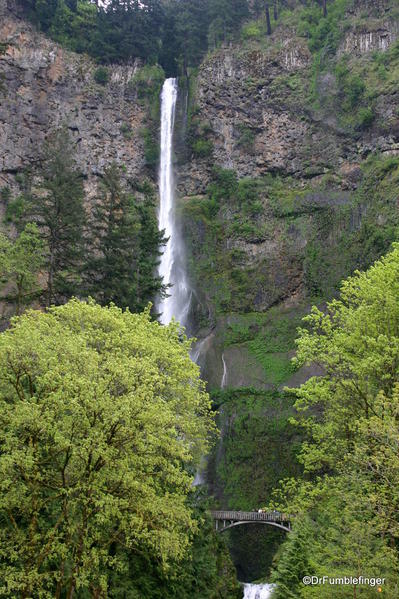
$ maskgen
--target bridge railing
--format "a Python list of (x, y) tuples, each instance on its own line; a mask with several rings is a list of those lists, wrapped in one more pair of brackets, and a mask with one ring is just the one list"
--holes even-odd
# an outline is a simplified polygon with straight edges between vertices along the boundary
[(257, 521), (280, 522), (289, 522), (290, 519), (289, 515), (276, 511), (260, 512), (255, 511), (251, 512), (218, 510), (215, 510), (210, 512), (214, 520), (247, 521)]

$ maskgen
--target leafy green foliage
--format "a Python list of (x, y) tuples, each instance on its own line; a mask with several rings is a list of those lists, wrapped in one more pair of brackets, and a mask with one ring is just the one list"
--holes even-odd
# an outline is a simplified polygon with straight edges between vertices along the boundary
[(115, 576), (128, 573), (127, 564), (137, 553), (159, 563), (160, 567), (184, 557), (197, 524), (187, 500), (192, 480), (186, 469), (207, 450), (209, 433), (213, 429), (208, 397), (199, 378), (199, 369), (189, 358), (189, 342), (182, 337), (177, 325), (162, 326), (150, 320), (148, 311), (138, 316), (114, 307), (102, 308), (93, 302), (86, 304), (73, 300), (67, 304), (44, 312), (32, 311), (14, 320), (11, 328), (0, 335), (0, 567), (1, 595), (12, 598), (31, 596), (50, 598), (76, 592), (82, 596), (113, 594)]
[(153, 172), (158, 164), (159, 158), (159, 144), (156, 140), (153, 130), (147, 127), (141, 129), (140, 133), (144, 141), (144, 152), (146, 164)]
[(262, 21), (250, 21), (244, 24), (241, 31), (241, 39), (245, 41), (253, 39), (259, 40), (266, 35), (265, 33)]
[(310, 6), (303, 9), (299, 14), (299, 21), (298, 32), (302, 35), (309, 38), (308, 44), (311, 51), (316, 52), (322, 49), (326, 52), (332, 54), (336, 51), (342, 35), (344, 14), (348, 4), (348, 0), (336, 0), (330, 4), (327, 17), (323, 16), (322, 8), (315, 2)]
[[(392, 251), (365, 272), (358, 272), (342, 284), (340, 298), (328, 303), (325, 313), (314, 307), (311, 314), (303, 320), (307, 326), (300, 331), (296, 362), (300, 364), (317, 362), (324, 372), (321, 376), (314, 377), (292, 392), (296, 397), (297, 423), (303, 426), (307, 436), (299, 456), (309, 480), (285, 484), (285, 500), (294, 511), (308, 513), (316, 523), (307, 552), (313, 567), (319, 575), (326, 573), (337, 575), (352, 571), (368, 576), (372, 572), (388, 579), (386, 595), (393, 598), (398, 591), (397, 578), (399, 563), (397, 548), (399, 535), (397, 479), (399, 470), (398, 456), (393, 450), (399, 441), (397, 421), (399, 393), (398, 347), (399, 327), (398, 279), (399, 265), (399, 246), (395, 244)], [(315, 597), (315, 593), (310, 590), (302, 593), (303, 597)], [(319, 588), (317, 597), (327, 597), (328, 593)], [(284, 559), (291, 560), (288, 546)]]
[[(221, 445), (213, 452), (208, 473), (212, 487), (223, 489), (223, 507), (229, 506), (233, 509), (253, 510), (269, 502), (272, 491), (276, 486), (281, 476), (292, 476), (299, 473), (296, 453), (299, 448), (299, 435), (288, 419), (293, 414), (291, 398), (281, 392), (256, 390), (252, 388), (218, 390), (212, 391), (212, 399), (220, 412), (219, 420), (222, 433)], [(253, 580), (261, 576), (265, 577), (270, 570), (273, 557), (284, 534), (263, 525), (259, 526), (239, 526), (229, 534), (229, 544), (233, 558), (240, 566), (241, 579)]]
[(310, 518), (304, 517), (297, 521), (295, 529), (288, 537), (279, 556), (276, 569), (272, 573), (271, 580), (276, 586), (272, 593), (273, 599), (297, 599), (297, 597), (301, 597), (303, 586), (302, 580), (304, 575), (312, 576), (313, 569), (309, 559), (309, 545), (313, 540)]
[(212, 141), (208, 140), (199, 139), (194, 142), (192, 147), (194, 155), (200, 158), (207, 158), (211, 156), (213, 152), (213, 145)]
[(39, 282), (39, 273), (44, 267), (46, 259), (47, 250), (44, 242), (41, 238), (36, 224), (27, 224), (16, 240), (13, 241), (7, 238), (4, 234), (0, 234), (0, 275), (1, 285), (6, 295), (1, 298), (4, 301), (15, 303), (15, 309), (17, 316), (21, 313), (24, 307), (30, 303), (34, 297), (40, 295), (43, 290)]
[(234, 170), (215, 167), (213, 173), (213, 179), (208, 188), (208, 195), (217, 202), (224, 200), (228, 200), (234, 197), (238, 188), (238, 181), (236, 172)]
[[(163, 3), (159, 0), (132, 1), (114, 0), (104, 3), (81, 0), (70, 2), (66, 0), (52, 0), (48, 2), (41, 0), (19, 0), (28, 16), (44, 31), (56, 41), (77, 52), (86, 52), (102, 63), (126, 61), (136, 57), (144, 58), (150, 66), (158, 61), (165, 69), (169, 77), (180, 72), (186, 76), (188, 68), (197, 65), (207, 50), (209, 41), (213, 47), (232, 38), (248, 14), (248, 8), (246, 0), (208, 0), (200, 2), (196, 0), (174, 0), (168, 3)], [(104, 84), (103, 78), (99, 83)]]
[(144, 2), (125, 2), (121, 0), (112, 0), (106, 3), (94, 3), (89, 0), (78, 0), (72, 3), (65, 0), (53, 0), (49, 2), (42, 0), (31, 0), (27, 2), (21, 2), (29, 17), (56, 41), (77, 52), (87, 52), (103, 63), (114, 62), (139, 57), (151, 60), (156, 58), (159, 44), (162, 9), (159, 0), (148, 0)]
[(240, 136), (238, 141), (238, 145), (245, 151), (248, 153), (252, 153), (255, 139), (255, 132), (249, 127), (244, 125), (240, 125), (239, 128)]
[(209, 506), (209, 501), (205, 497), (204, 491), (191, 491), (188, 502), (198, 526), (192, 537), (192, 542), (184, 558), (180, 561), (174, 560), (166, 572), (160, 563), (152, 559), (146, 554), (136, 554), (131, 556), (127, 563), (128, 573), (114, 573), (115, 589), (113, 597), (121, 599), (131, 598), (138, 599), (190, 599), (195, 596), (204, 599), (214, 599), (218, 597), (227, 597), (231, 599), (242, 599), (242, 587), (237, 583), (234, 569), (226, 546), (222, 537), (214, 531), (214, 524), (206, 510)]
[(218, 475), (222, 481), (225, 494), (231, 507), (238, 509), (251, 510), (254, 506), (266, 504), (272, 489), (276, 486), (282, 475), (295, 471), (295, 445), (293, 441), (298, 433), (288, 421), (288, 416), (292, 414), (292, 403), (289, 397), (277, 392), (257, 391), (253, 389), (238, 389), (212, 393), (213, 400), (223, 404), (223, 419), (229, 424), (223, 433), (223, 456), (218, 465)]
[(208, 36), (211, 46), (214, 47), (223, 42), (227, 41), (233, 37), (236, 30), (249, 15), (249, 8), (248, 3), (244, 0), (212, 0), (209, 4), (209, 9), (210, 23)]
[(133, 134), (132, 125), (131, 127), (130, 123), (123, 123), (120, 128), (120, 131), (125, 139), (129, 140), (133, 138)]
[(104, 86), (108, 83), (109, 79), (109, 74), (108, 69), (102, 66), (99, 66), (94, 73), (94, 80), (99, 84)]
[(165, 76), (163, 69), (158, 65), (146, 65), (139, 69), (129, 83), (130, 86), (137, 89), (139, 99), (158, 98)]
[(159, 157), (159, 144), (158, 133), (160, 102), (160, 94), (165, 75), (163, 69), (158, 65), (151, 66), (147, 65), (138, 70), (134, 76), (129, 82), (130, 89), (135, 90), (139, 101), (146, 107), (147, 113), (147, 121), (146, 126), (141, 129), (140, 134), (144, 142), (144, 153), (147, 167), (154, 172), (158, 165)]

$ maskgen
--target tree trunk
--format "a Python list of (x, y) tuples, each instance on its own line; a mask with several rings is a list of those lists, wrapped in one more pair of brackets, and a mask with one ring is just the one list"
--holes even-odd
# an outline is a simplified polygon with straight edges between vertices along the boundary
[(278, 17), (278, 0), (274, 0), (274, 6), (273, 4), (274, 14), (274, 20), (277, 21)]
[(269, 6), (269, 2), (266, 2), (265, 5), (266, 20), (267, 28), (267, 35), (271, 35), (272, 31), (271, 28), (270, 13)]
[(323, 0), (323, 16), (326, 17), (327, 17), (327, 0)]

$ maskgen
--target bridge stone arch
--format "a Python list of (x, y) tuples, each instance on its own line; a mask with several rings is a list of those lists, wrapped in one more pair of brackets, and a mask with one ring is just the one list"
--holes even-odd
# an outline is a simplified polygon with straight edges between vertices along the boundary
[(232, 511), (220, 510), (218, 511), (212, 511), (211, 514), (215, 522), (215, 530), (221, 533), (236, 526), (246, 524), (266, 524), (280, 529), (286, 532), (291, 532), (291, 523), (290, 516), (277, 511), (265, 512), (252, 512)]

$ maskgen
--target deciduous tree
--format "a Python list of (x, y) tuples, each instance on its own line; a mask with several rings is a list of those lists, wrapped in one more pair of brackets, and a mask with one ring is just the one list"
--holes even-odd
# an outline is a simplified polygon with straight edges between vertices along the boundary
[(87, 304), (73, 300), (63, 306), (50, 308), (46, 313), (31, 311), (14, 320), (10, 329), (0, 335), (0, 592), (3, 597), (18, 598), (36, 597), (51, 598), (81, 596), (104, 597), (113, 591), (111, 583), (114, 573), (124, 571), (127, 551), (158, 560), (160, 564), (183, 557), (195, 524), (186, 500), (193, 479), (186, 468), (206, 450), (212, 425), (209, 399), (199, 378), (199, 369), (189, 358), (189, 342), (183, 338), (177, 324), (163, 326), (151, 320), (148, 311), (138, 315), (114, 307), (102, 308), (92, 302)]
[(33, 298), (43, 291), (39, 281), (39, 273), (45, 266), (47, 250), (44, 242), (41, 238), (37, 226), (31, 223), (26, 225), (24, 229), (15, 240), (11, 240), (3, 234), (0, 234), (0, 274), (2, 286), (5, 294), (1, 300), (15, 304), (16, 315), (19, 315), (25, 306), (29, 305)]
[[(393, 599), (399, 593), (398, 582), (399, 558), (397, 549), (399, 541), (399, 456), (397, 451), (399, 440), (399, 244), (394, 244), (393, 250), (365, 272), (358, 272), (342, 284), (340, 298), (329, 302), (325, 311), (314, 308), (305, 321), (308, 327), (301, 330), (298, 342), (297, 364), (318, 364), (324, 374), (310, 379), (298, 389), (292, 390), (297, 397), (298, 423), (304, 427), (307, 437), (303, 444), (300, 458), (304, 467), (306, 480), (286, 482), (281, 506), (296, 513), (307, 513), (315, 522), (309, 557), (316, 574), (342, 576), (349, 572), (365, 576), (387, 577), (386, 596)], [(328, 590), (321, 587), (315, 590), (302, 588), (301, 593), (304, 597), (329, 597)]]

